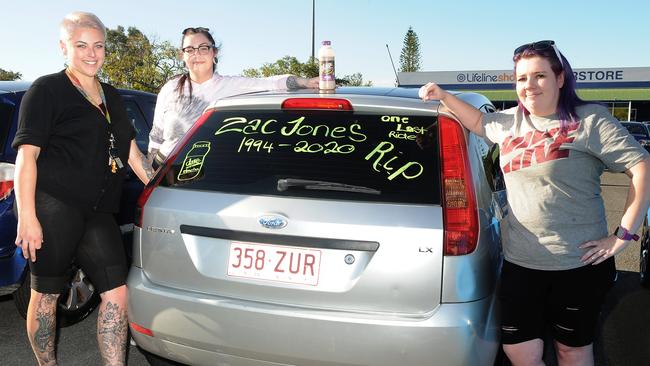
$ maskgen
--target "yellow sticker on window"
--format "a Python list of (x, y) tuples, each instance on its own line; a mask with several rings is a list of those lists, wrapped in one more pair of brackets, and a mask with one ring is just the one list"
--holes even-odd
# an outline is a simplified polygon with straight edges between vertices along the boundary
[(210, 150), (210, 141), (196, 141), (193, 145), (189, 152), (185, 156), (183, 163), (177, 177), (178, 181), (185, 181), (194, 179), (198, 176), (202, 168), (206, 156)]

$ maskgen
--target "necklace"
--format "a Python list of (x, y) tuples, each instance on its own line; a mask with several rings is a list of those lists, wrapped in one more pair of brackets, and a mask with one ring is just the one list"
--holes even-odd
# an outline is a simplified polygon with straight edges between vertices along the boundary
[(65, 71), (67, 75), (73, 84), (82, 95), (94, 106), (99, 109), (100, 113), (105, 116), (106, 119), (109, 124), (111, 123), (110, 113), (109, 113), (105, 95), (101, 86), (98, 79), (95, 76), (94, 81), (99, 92), (101, 100), (101, 104), (105, 105), (103, 110), (90, 96), (85, 90), (79, 80), (68, 67)]

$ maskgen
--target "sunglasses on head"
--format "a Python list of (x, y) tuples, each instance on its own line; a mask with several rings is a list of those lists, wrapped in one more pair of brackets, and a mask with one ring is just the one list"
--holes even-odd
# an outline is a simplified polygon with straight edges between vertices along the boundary
[(209, 28), (201, 27), (189, 27), (185, 29), (184, 29), (182, 33), (184, 35), (189, 32), (192, 33), (209, 33)]
[(554, 40), (544, 40), (536, 42), (529, 43), (522, 45), (518, 47), (513, 51), (515, 56), (523, 52), (528, 49), (539, 51), (547, 50), (549, 49), (553, 49), (560, 64), (563, 68), (563, 63), (562, 58), (559, 51), (556, 46)]

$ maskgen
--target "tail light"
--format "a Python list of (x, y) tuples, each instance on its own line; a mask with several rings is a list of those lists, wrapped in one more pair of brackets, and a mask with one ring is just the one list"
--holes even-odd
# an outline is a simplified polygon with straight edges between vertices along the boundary
[(149, 329), (139, 325), (139, 324), (132, 322), (130, 322), (131, 328), (136, 331), (145, 335), (150, 336), (148, 337), (153, 337), (153, 333), (152, 330)]
[(168, 172), (172, 165), (167, 162), (172, 162), (176, 160), (177, 156), (194, 134), (196, 130), (204, 124), (214, 111), (214, 108), (205, 112), (193, 125), (187, 132), (175, 147), (163, 163), (161, 168), (148, 184), (146, 185), (136, 202), (135, 222), (135, 226), (142, 228), (142, 223), (144, 212), (144, 207), (152, 192), (159, 184), (162, 179)]
[(10, 195), (13, 189), (14, 185), (14, 174), (15, 168), (14, 164), (8, 163), (0, 163), (0, 200), (4, 199)]
[(284, 110), (296, 109), (301, 110), (324, 110), (333, 110), (352, 111), (353, 109), (351, 104), (348, 100), (339, 98), (290, 98), (283, 101), (281, 108)]
[(478, 217), (475, 196), (468, 157), (467, 146), (464, 131), (459, 123), (448, 117), (440, 116), (438, 120), (439, 130), (440, 152), (442, 164), (442, 191), (444, 231), (444, 255), (462, 255), (471, 253), (476, 249), (478, 234)]

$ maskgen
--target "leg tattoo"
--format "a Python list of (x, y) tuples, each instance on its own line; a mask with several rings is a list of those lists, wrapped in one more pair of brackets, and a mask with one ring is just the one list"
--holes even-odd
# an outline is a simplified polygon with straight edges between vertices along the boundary
[(125, 365), (127, 336), (128, 328), (126, 308), (122, 309), (118, 305), (109, 301), (100, 311), (98, 316), (97, 333), (98, 342), (104, 365)]
[(56, 310), (58, 295), (54, 294), (42, 294), (40, 301), (36, 302), (35, 319), (37, 325), (36, 329), (28, 329), (30, 343), (40, 366), (49, 365), (56, 365), (55, 343), (56, 329)]

